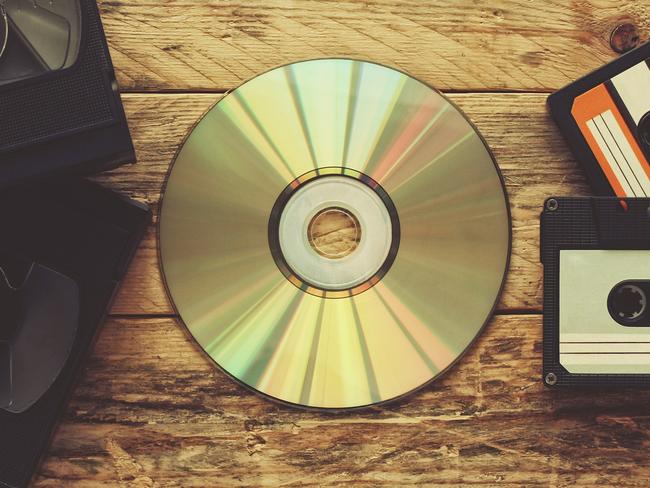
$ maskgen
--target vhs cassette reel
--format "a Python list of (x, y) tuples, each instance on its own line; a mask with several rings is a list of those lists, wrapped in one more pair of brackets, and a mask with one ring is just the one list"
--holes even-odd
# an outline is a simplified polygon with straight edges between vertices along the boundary
[(135, 161), (135, 154), (96, 0), (0, 0), (0, 121), (0, 189), (55, 175), (89, 175)]
[(543, 372), (544, 382), (550, 386), (602, 386), (609, 385), (632, 386), (650, 386), (650, 198), (569, 197), (547, 199), (541, 218), (541, 260), (544, 266), (544, 317)]

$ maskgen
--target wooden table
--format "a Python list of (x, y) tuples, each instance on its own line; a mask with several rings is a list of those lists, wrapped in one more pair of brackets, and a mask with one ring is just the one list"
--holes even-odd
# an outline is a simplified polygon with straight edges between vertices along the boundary
[(588, 194), (584, 178), (544, 107), (547, 94), (617, 56), (609, 46), (609, 33), (619, 22), (634, 22), (644, 39), (650, 34), (650, 1), (618, 2), (603, 0), (525, 0), (430, 2), (413, 0), (341, 1), (297, 1), (101, 0), (100, 6), (140, 162), (97, 178), (108, 185), (157, 206), (161, 185), (176, 149), (193, 123), (224, 92), (262, 71), (289, 61), (322, 56), (353, 56), (398, 67), (446, 92), (479, 127), (495, 154), (506, 179), (512, 208), (514, 244), (510, 274), (496, 315), (470, 352), (439, 382), (395, 405), (347, 415), (306, 413), (270, 403), (240, 387), (216, 369), (193, 344), (177, 321), (162, 286), (157, 260), (154, 226), (148, 232), (71, 400), (36, 479), (36, 486), (76, 487), (341, 486), (483, 485), (516, 486), (647, 486), (650, 481), (650, 392), (602, 392), (550, 391), (541, 384), (541, 267), (538, 257), (538, 214), (546, 196)]

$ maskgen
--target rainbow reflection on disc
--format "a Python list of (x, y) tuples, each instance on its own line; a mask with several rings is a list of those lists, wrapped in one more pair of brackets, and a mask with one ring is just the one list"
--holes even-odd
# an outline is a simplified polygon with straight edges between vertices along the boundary
[(402, 72), (372, 63), (341, 58), (298, 62), (263, 73), (223, 97), (197, 124), (182, 146), (168, 175), (159, 224), (160, 259), (166, 285), (176, 310), (196, 341), (221, 368), (246, 386), (282, 402), (310, 407), (341, 409), (365, 406), (394, 399), (425, 385), (452, 365), (474, 340), (492, 313), (506, 274), (510, 250), (510, 224), (508, 204), (500, 173), (484, 141), (460, 111), (438, 92)]

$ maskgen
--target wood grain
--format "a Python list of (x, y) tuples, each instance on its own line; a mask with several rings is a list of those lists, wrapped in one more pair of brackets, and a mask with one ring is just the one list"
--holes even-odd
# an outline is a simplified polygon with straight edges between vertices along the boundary
[(444, 378), (401, 403), (350, 414), (309, 413), (270, 403), (236, 384), (206, 358), (173, 319), (111, 319), (104, 328), (34, 486), (243, 487), (280, 486), (553, 486), (642, 486), (641, 480), (650, 478), (650, 441), (647, 408), (650, 392), (609, 392), (551, 391), (541, 385), (541, 321), (539, 316), (497, 316), (465, 357)]
[(650, 33), (650, 2), (598, 0), (460, 0), (452, 2), (424, 2), (417, 0), (273, 0), (98, 0), (140, 162), (97, 177), (104, 184), (151, 204), (156, 215), (162, 183), (177, 148), (198, 117), (223, 93), (256, 74), (280, 64), (313, 57), (346, 56), (372, 60), (402, 69), (448, 93), (481, 130), (499, 162), (507, 185), (513, 218), (513, 249), (510, 273), (495, 317), (470, 351), (444, 378), (397, 404), (349, 414), (306, 413), (269, 402), (244, 389), (218, 370), (178, 324), (164, 291), (157, 261), (154, 226), (147, 233), (72, 398), (34, 483), (38, 487), (95, 487), (432, 486), (646, 486), (650, 475), (650, 423), (646, 414), (650, 392), (616, 391), (550, 391), (541, 384), (541, 268), (538, 257), (538, 214), (546, 196), (589, 194), (583, 175), (546, 112), (546, 94), (615, 58), (607, 43), (610, 31), (622, 21), (636, 24), (644, 40)]
[(357, 249), (362, 237), (362, 231), (358, 219), (353, 213), (349, 212), (344, 209), (335, 207), (329, 207), (318, 212), (310, 221), (307, 230), (309, 244), (314, 251), (320, 255), (328, 259), (341, 259), (351, 254)]
[(611, 30), (622, 21), (635, 23), (646, 39), (650, 31), (650, 4), (646, 1), (560, 0), (551, 1), (503, 0), (496, 2), (484, 0), (462, 0), (450, 2), (423, 2), (419, 0), (380, 0), (369, 2), (330, 0), (326, 1), (294, 0), (273, 1), (135, 0), (100, 0), (100, 6), (120, 84), (124, 90), (226, 90), (259, 73), (278, 65), (306, 58), (344, 56), (368, 59), (400, 68), (442, 89), (459, 90), (491, 90), (546, 91), (560, 87), (614, 58), (608, 42)]
[[(547, 113), (544, 94), (451, 94), (451, 99), (463, 109), (475, 123), (490, 145), (503, 172), (509, 194), (513, 220), (513, 249), (511, 267), (505, 291), (499, 306), (499, 310), (540, 310), (542, 294), (541, 271), (538, 247), (538, 218), (544, 199), (553, 195), (578, 195), (588, 193), (582, 172), (571, 156), (564, 142)], [(164, 95), (159, 94), (128, 94), (124, 98), (140, 162), (97, 178), (112, 187), (149, 202), (156, 210), (161, 188), (169, 165), (180, 143), (200, 115), (218, 99), (218, 95), (204, 94)], [(152, 227), (138, 253), (113, 308), (113, 314), (169, 314), (173, 312), (164, 291), (157, 263), (155, 231)]]

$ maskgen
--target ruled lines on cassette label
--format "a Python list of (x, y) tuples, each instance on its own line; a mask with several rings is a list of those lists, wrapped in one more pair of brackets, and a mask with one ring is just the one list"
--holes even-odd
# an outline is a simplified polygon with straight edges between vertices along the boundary
[(650, 179), (647, 174), (647, 161), (641, 162), (616, 120), (612, 111), (609, 109), (586, 122), (587, 126), (598, 145), (606, 161), (622, 187), (626, 196), (643, 197), (650, 196)]
[(616, 337), (612, 342), (562, 342), (560, 345), (560, 353), (569, 354), (587, 354), (591, 353), (606, 354), (629, 353), (646, 353), (650, 354), (650, 343), (646, 337), (642, 342), (627, 342), (630, 338), (625, 338), (624, 342), (616, 341)]
[(565, 333), (559, 346), (560, 362), (567, 370), (573, 373), (612, 374), (619, 374), (650, 373), (650, 341), (647, 335), (638, 337), (639, 342), (633, 342), (631, 336), (611, 334), (606, 335), (608, 340), (604, 341), (605, 337), (596, 337), (592, 334), (578, 334), (573, 337), (579, 336), (580, 342), (566, 342), (567, 336)]

